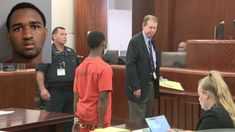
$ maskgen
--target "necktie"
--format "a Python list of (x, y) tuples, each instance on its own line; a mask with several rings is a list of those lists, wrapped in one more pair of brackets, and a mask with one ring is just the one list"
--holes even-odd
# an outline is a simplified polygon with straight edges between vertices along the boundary
[(155, 68), (154, 67), (153, 55), (152, 50), (152, 44), (150, 39), (148, 42), (149, 58), (150, 59), (149, 62), (151, 70), (152, 71), (154, 71)]

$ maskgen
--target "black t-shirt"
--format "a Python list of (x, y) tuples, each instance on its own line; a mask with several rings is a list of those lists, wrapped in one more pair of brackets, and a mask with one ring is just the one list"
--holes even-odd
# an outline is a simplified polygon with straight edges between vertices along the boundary
[(211, 129), (222, 128), (234, 128), (233, 122), (229, 114), (224, 108), (218, 106), (214, 106), (209, 110), (204, 112), (197, 125), (196, 131), (197, 130)]

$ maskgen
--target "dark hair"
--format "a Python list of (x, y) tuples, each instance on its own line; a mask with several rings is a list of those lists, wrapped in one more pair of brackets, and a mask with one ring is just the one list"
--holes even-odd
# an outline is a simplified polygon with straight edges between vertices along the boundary
[(11, 10), (7, 17), (6, 24), (7, 29), (9, 32), (10, 28), (10, 19), (12, 15), (16, 10), (28, 8), (32, 9), (38, 12), (42, 19), (44, 27), (46, 26), (46, 20), (44, 15), (39, 8), (38, 8), (34, 5), (30, 3), (24, 2), (20, 3), (19, 3), (14, 6)]
[(87, 38), (87, 42), (90, 49), (99, 47), (102, 42), (105, 41), (105, 37), (103, 33), (99, 31), (93, 31), (89, 33)]
[(65, 30), (65, 28), (61, 26), (57, 26), (59, 27), (54, 28), (52, 32), (52, 34), (56, 34), (58, 32), (58, 28), (59, 29)]
[[(56, 34), (58, 32), (58, 28), (59, 29), (65, 30), (65, 28), (61, 26), (57, 26), (59, 27), (54, 28), (52, 32), (52, 35)], [(54, 40), (53, 35), (52, 37), (53, 42)]]

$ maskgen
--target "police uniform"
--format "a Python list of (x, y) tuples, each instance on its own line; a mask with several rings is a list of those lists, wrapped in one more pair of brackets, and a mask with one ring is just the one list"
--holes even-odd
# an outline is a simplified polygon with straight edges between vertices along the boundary
[(45, 108), (47, 111), (58, 112), (68, 113), (73, 114), (73, 82), (75, 74), (75, 70), (79, 63), (79, 61), (76, 54), (73, 49), (70, 48), (65, 46), (63, 52), (59, 51), (55, 46), (56, 45), (52, 44), (52, 63), (48, 64), (40, 64), (36, 65), (36, 70), (44, 72), (45, 76), (45, 84), (51, 96), (51, 98), (49, 101), (45, 101)]

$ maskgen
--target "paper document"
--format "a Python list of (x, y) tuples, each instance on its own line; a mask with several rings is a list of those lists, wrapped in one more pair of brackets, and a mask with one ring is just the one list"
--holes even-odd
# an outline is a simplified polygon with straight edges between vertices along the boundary
[(10, 114), (14, 112), (15, 111), (1, 111), (0, 109), (0, 116), (3, 115)]
[(98, 128), (93, 131), (95, 132), (130, 132), (130, 130), (122, 128), (110, 127), (106, 127), (108, 128)]
[(174, 81), (170, 81), (166, 79), (160, 79), (159, 82), (160, 82), (160, 86), (163, 87), (176, 90), (184, 91), (184, 90), (179, 82)]
[(131, 131), (133, 132), (151, 132), (149, 128), (141, 128), (143, 129), (133, 130)]
[(148, 118), (145, 118), (146, 121), (148, 125), (150, 130), (152, 131), (150, 132), (167, 132), (170, 128), (169, 124), (164, 115), (162, 115), (160, 116)]

